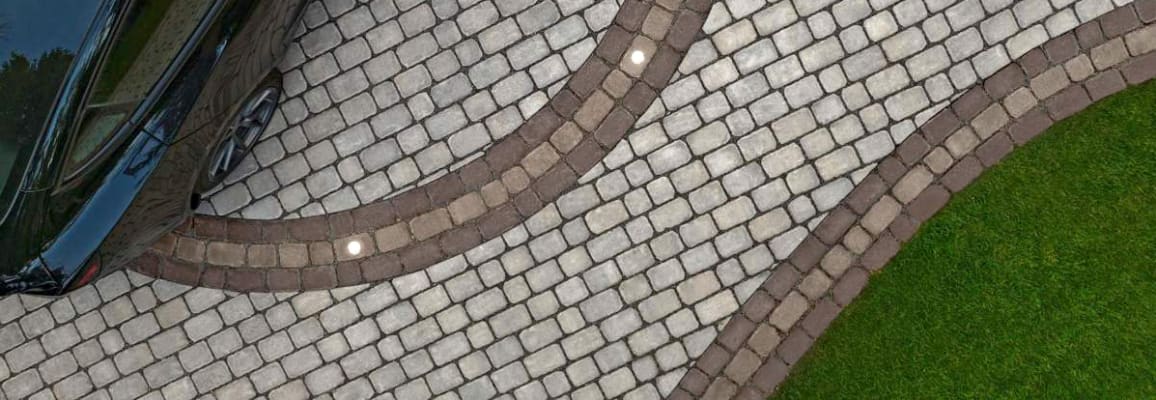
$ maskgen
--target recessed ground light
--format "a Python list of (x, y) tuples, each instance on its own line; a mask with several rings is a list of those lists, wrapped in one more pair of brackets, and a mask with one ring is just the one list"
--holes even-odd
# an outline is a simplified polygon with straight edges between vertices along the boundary
[(347, 250), (349, 254), (355, 256), (360, 254), (362, 250), (362, 246), (360, 241), (354, 240), (347, 243)]
[(634, 50), (630, 56), (631, 61), (635, 64), (641, 64), (645, 61), (646, 57), (644, 52), (640, 50)]

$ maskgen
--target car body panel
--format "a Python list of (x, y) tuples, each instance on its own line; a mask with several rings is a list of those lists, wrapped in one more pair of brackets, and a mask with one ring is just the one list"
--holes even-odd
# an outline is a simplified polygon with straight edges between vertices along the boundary
[[(194, 185), (226, 118), (275, 67), (303, 7), (303, 1), (211, 0), (216, 2), (174, 64), (133, 115), (135, 120), (122, 126), (113, 147), (90, 167), (81, 178), (63, 185), (48, 184), (58, 175), (64, 135), (47, 136), (36, 158), (36, 170), (26, 175), (27, 189), (16, 200), (13, 213), (0, 227), (0, 234), (15, 239), (3, 247), (12, 250), (7, 258), (25, 260), (16, 262), (0, 260), (9, 265), (24, 265), (22, 274), (32, 277), (35, 268), (47, 269), (59, 284), (53, 289), (38, 294), (60, 294), (93, 253), (99, 257), (106, 273), (132, 260), (191, 214), (190, 201)], [(59, 110), (50, 124), (49, 135), (70, 125), (68, 110)], [(77, 64), (77, 74), (91, 73), (93, 63)], [(76, 79), (62, 91), (62, 97), (79, 90)], [(99, 19), (91, 31), (104, 29)], [(0, 275), (14, 272), (0, 270)]]
[(67, 141), (66, 130), (75, 111), (70, 107), (82, 101), (84, 93), (84, 84), (94, 72), (100, 55), (100, 49), (90, 43), (107, 41), (115, 26), (114, 2), (104, 2), (98, 11), (86, 35), (85, 44), (79, 47), (74, 57), (73, 64), (60, 89), (42, 133), (28, 159), (24, 160), (26, 167), (20, 184), (20, 190), (0, 220), (0, 236), (5, 237), (5, 251), (0, 252), (0, 274), (10, 274), (25, 263), (33, 261), (41, 249), (42, 244), (50, 238), (53, 229), (44, 227), (50, 220), (59, 218), (52, 216), (51, 193), (52, 186), (58, 173), (60, 154)]
[[(210, 43), (229, 44), (220, 54), (207, 75), (201, 63), (209, 63), (208, 59), (201, 59), (185, 68), (197, 69), (181, 75), (181, 81), (174, 83), (169, 105), (145, 126), (150, 133), (171, 143), (153, 174), (100, 251), (113, 264), (123, 264), (142, 253), (158, 239), (185, 220), (191, 213), (190, 201), (199, 173), (206, 163), (212, 146), (218, 140), (227, 117), (244, 101), (246, 96), (274, 70), (286, 41), (302, 9), (301, 3), (290, 1), (244, 1), (234, 4), (240, 11), (246, 6), (252, 7), (247, 16), (238, 15), (232, 25), (227, 17), (211, 29), (207, 35), (218, 35), (216, 40), (203, 40), (198, 58), (210, 54)], [(231, 29), (237, 30), (233, 36), (225, 35)], [(185, 118), (176, 118), (183, 112), (188, 114)]]

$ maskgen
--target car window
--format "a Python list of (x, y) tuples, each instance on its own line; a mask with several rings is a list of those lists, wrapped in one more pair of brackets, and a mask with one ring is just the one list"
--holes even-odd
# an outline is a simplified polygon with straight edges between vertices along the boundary
[(65, 0), (47, 1), (25, 0), (0, 0), (0, 218), (18, 189), (20, 179), (32, 151), (41, 135), (57, 94), (66, 77), (87, 30), (98, 11), (101, 2), (90, 0)]
[(139, 0), (134, 2), (122, 21), (116, 39), (108, 50), (100, 72), (92, 83), (84, 111), (66, 159), (66, 175), (72, 175), (98, 153), (160, 80), (211, 6), (213, 0)]

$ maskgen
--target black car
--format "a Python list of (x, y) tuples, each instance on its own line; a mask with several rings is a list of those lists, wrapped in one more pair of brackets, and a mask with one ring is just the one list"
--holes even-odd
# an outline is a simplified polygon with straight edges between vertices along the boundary
[(90, 282), (135, 258), (190, 215), (203, 191), (221, 182), (258, 140), (275, 111), (281, 92), (280, 77), (274, 68), (288, 44), (303, 9), (304, 0), (2, 0), (0, 8), (0, 294), (21, 293), (59, 295)]

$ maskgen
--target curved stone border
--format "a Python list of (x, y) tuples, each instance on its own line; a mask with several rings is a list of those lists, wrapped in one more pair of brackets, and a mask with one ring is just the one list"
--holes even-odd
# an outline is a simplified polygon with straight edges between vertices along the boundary
[(825, 329), (867, 284), (870, 274), (884, 267), (919, 227), (986, 170), (1057, 122), (1077, 113), (1102, 98), (1156, 77), (1156, 0), (1143, 0), (1121, 7), (1048, 42), (1004, 68), (964, 94), (923, 125), (875, 168), (814, 230), (743, 305), (669, 396), (673, 399), (722, 398), (763, 399), (772, 393)]
[[(392, 198), (339, 213), (291, 220), (261, 221), (196, 215), (184, 226), (167, 235), (128, 267), (143, 274), (189, 285), (219, 288), (243, 292), (312, 290), (379, 281), (421, 269), (493, 239), (559, 197), (611, 150), (671, 79), (684, 54), (698, 34), (713, 1), (709, 0), (626, 0), (589, 59), (571, 77), (565, 87), (523, 125), (489, 149), (485, 155), (444, 176)], [(632, 63), (630, 53), (637, 50), (647, 55), (643, 64)], [(352, 241), (361, 249), (356, 254), (347, 248)]]

